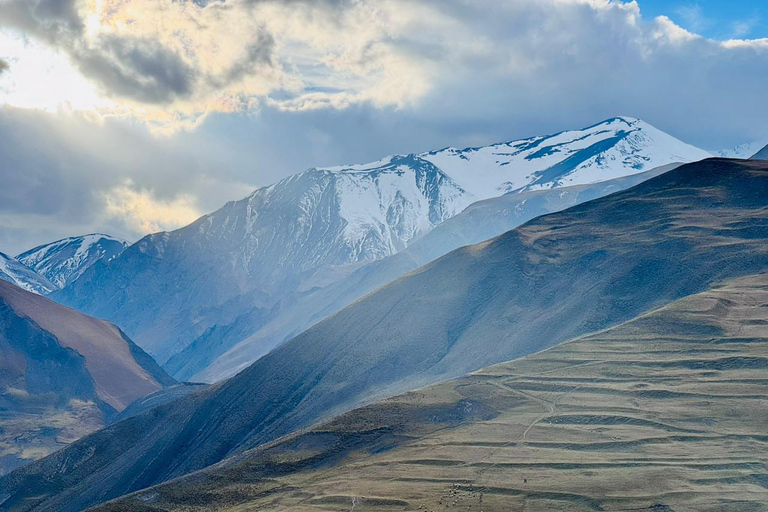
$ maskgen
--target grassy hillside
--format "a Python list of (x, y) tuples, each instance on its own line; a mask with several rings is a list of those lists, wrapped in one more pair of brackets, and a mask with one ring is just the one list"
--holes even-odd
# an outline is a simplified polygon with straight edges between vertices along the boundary
[(747, 277), (685, 299), (617, 327), (576, 340), (514, 362), (498, 365), (450, 382), (419, 390), (347, 413), (333, 421), (255, 451), (220, 466), (119, 500), (93, 512), (311, 510), (546, 511), (560, 510), (749, 511), (768, 510), (768, 322), (768, 275)]

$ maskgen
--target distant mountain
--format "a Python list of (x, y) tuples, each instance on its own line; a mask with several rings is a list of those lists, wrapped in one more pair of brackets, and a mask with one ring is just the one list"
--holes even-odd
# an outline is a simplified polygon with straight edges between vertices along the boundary
[(183, 380), (213, 382), (232, 376), (277, 346), (376, 289), (462, 246), (475, 244), (502, 234), (538, 216), (563, 210), (569, 207), (628, 188), (676, 167), (680, 164), (671, 164), (650, 171), (588, 185), (578, 185), (508, 194), (474, 203), (459, 214), (446, 221), (399, 253), (367, 264), (348, 275), (326, 286), (306, 285), (310, 289), (292, 305), (258, 330), (249, 322), (256, 315), (243, 314), (228, 325), (217, 326), (168, 361), (165, 369), (177, 378)]
[(616, 327), (565, 343), (553, 349), (355, 410), (330, 421), (229, 460), (207, 470), (123, 498), (93, 510), (99, 512), (187, 511), (202, 503), (215, 503), (216, 512), (251, 510), (454, 510), (506, 512), (523, 503), (525, 511), (670, 510), (724, 511), (762, 510), (766, 503), (765, 470), (768, 382), (765, 378), (768, 361), (768, 276), (762, 274), (739, 279), (678, 301)]
[(728, 149), (715, 151), (711, 152), (713, 156), (724, 158), (743, 159), (748, 159), (768, 144), (768, 141), (753, 141)]
[[(87, 437), (53, 455), (0, 479), (0, 493), (8, 510), (69, 512), (77, 510), (201, 469), (358, 406), (546, 349), (569, 339), (614, 326), (683, 297), (704, 291), (721, 280), (768, 271), (768, 162), (712, 159), (680, 167), (627, 190), (536, 219), (491, 241), (458, 249), (361, 299), (267, 354), (235, 377), (137, 415)], [(700, 377), (707, 378), (707, 367), (692, 366)], [(306, 444), (304, 453), (311, 453), (317, 445)], [(690, 399), (706, 402), (708, 397), (695, 395)], [(736, 364), (753, 364), (737, 357)], [(616, 345), (617, 355), (625, 349)]]
[(46, 278), (58, 287), (62, 288), (82, 275), (85, 270), (98, 261), (103, 260), (108, 261), (117, 256), (129, 245), (126, 241), (102, 234), (90, 234), (82, 236), (67, 238), (39, 246), (18, 255), (16, 259)]
[(42, 457), (103, 426), (136, 399), (159, 390), (174, 382), (150, 357), (134, 344), (113, 324), (89, 317), (4, 281), (0, 283), (0, 390), (0, 474), (26, 462)]
[[(312, 287), (330, 284), (366, 263), (395, 254), (474, 202), (503, 194), (598, 182), (638, 173), (673, 162), (685, 162), (706, 158), (708, 153), (681, 142), (643, 122), (628, 118), (615, 118), (582, 130), (465, 150), (448, 149), (415, 155), (395, 155), (371, 164), (311, 169), (259, 190), (179, 230), (147, 236), (108, 263), (94, 265), (82, 276), (56, 295), (56, 299), (81, 311), (116, 322), (161, 363), (223, 326), (229, 326), (242, 339), (273, 320)], [(241, 325), (236, 322), (245, 315), (250, 318)]]
[(768, 160), (768, 145), (767, 145), (751, 157), (752, 160)]
[(52, 283), (47, 279), (17, 260), (5, 254), (0, 252), (0, 279), (14, 284), (28, 291), (42, 295), (46, 295), (57, 289), (56, 285)]

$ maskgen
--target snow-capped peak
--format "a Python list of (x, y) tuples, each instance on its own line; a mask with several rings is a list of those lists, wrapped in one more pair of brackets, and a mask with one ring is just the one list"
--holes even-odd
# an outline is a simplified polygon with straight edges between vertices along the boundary
[(103, 260), (107, 261), (118, 255), (128, 246), (128, 242), (109, 235), (97, 233), (74, 237), (70, 237), (36, 247), (17, 256), (19, 261), (54, 283), (58, 288), (62, 288), (81, 275), (85, 270), (98, 261)]
[[(582, 129), (465, 149), (448, 148), (419, 154), (394, 154), (370, 163), (313, 168), (257, 190), (244, 200), (228, 204), (223, 210), (202, 218), (197, 227), (209, 236), (219, 236), (231, 229), (242, 229), (243, 236), (253, 237), (261, 231), (260, 244), (276, 227), (268, 225), (272, 220), (287, 221), (288, 208), (295, 211), (291, 218), (293, 237), (300, 246), (290, 249), (300, 259), (292, 263), (304, 270), (327, 264), (338, 265), (381, 258), (399, 251), (443, 221), (457, 214), (473, 202), (509, 193), (595, 183), (635, 174), (673, 163), (684, 163), (709, 158), (709, 153), (681, 141), (638, 119), (624, 116), (612, 118)], [(246, 261), (257, 256), (258, 248), (242, 252)], [(320, 235), (331, 238), (324, 242), (312, 239)]]
[(697, 161), (710, 157), (709, 153), (683, 142), (639, 119), (626, 116), (618, 116), (579, 130), (565, 131), (545, 136), (538, 136), (479, 147), (459, 149), (450, 147), (415, 155), (392, 155), (371, 163), (344, 165), (312, 169), (306, 172), (327, 172), (359, 175), (380, 171), (403, 159), (410, 158), (431, 163), (459, 188), (465, 191), (476, 201), (508, 193), (594, 183), (634, 174), (672, 163)]
[(616, 117), (580, 130), (562, 132), (547, 136), (540, 136), (482, 147), (459, 150), (450, 148), (419, 155), (441, 169), (458, 184), (481, 200), (511, 192), (593, 183), (638, 173), (671, 163), (697, 161), (711, 156), (706, 152), (682, 142), (643, 121), (627, 117)]

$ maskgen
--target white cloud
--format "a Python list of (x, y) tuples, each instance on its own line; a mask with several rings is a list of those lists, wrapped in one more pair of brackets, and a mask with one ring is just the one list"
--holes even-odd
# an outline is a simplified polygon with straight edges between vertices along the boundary
[(126, 224), (128, 228), (136, 232), (149, 233), (172, 230), (187, 225), (201, 216), (196, 206), (195, 198), (190, 195), (183, 194), (175, 197), (171, 200), (162, 200), (154, 197), (150, 190), (135, 190), (133, 183), (129, 180), (124, 183), (113, 188), (105, 193), (106, 213), (107, 218), (115, 218)]
[[(654, 73), (649, 67), (685, 55), (687, 68), (702, 58), (725, 60), (758, 42), (723, 43), (707, 40), (679, 26), (666, 17), (643, 20), (639, 3), (603, 0), (375, 0), (228, 0), (201, 4), (190, 1), (120, 0), (6, 0), (0, 7), (6, 25), (64, 51), (78, 70), (119, 106), (98, 107), (103, 114), (136, 116), (148, 122), (155, 130), (167, 132), (199, 126), (209, 112), (257, 112), (264, 104), (291, 112), (329, 108), (344, 109), (357, 104), (370, 104), (378, 108), (413, 109), (440, 94), (447, 84), (463, 81), (466, 94), (474, 94), (474, 84), (538, 88), (557, 71), (560, 84), (584, 81), (618, 66), (623, 74)], [(695, 27), (708, 22), (694, 3), (678, 11)]]

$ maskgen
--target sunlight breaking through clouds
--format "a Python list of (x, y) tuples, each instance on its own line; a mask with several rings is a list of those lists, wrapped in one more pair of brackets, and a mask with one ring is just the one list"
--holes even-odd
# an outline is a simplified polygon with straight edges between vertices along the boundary
[[(49, 110), (64, 107), (142, 119), (157, 133), (196, 128), (210, 112), (254, 113), (264, 106), (290, 111), (346, 108), (363, 102), (382, 109), (399, 109), (417, 106), (441, 87), (457, 79), (471, 83), (483, 68), (483, 80), (495, 80), (502, 86), (509, 81), (541, 80), (564, 51), (576, 61), (592, 55), (599, 39), (609, 45), (612, 39), (628, 55), (664, 60), (688, 43), (692, 53), (702, 50), (716, 54), (743, 50), (750, 42), (737, 45), (707, 40), (676, 25), (668, 18), (643, 19), (639, 3), (602, 0), (554, 0), (480, 1), (470, 8), (460, 2), (384, 0), (231, 0), (211, 2), (136, 0), (6, 0), (0, 3), (0, 24), (17, 35), (14, 39), (4, 32), (1, 57), (10, 61), (11, 69), (2, 80), (2, 103)], [(536, 53), (528, 49), (537, 40)]]
[(196, 208), (194, 198), (188, 195), (180, 195), (170, 200), (156, 199), (151, 192), (146, 190), (136, 190), (133, 183), (129, 180), (123, 184), (116, 187), (107, 192), (105, 196), (107, 216), (116, 218), (125, 223), (127, 227), (137, 232), (150, 233), (171, 230), (184, 226), (194, 221), (202, 214)]

